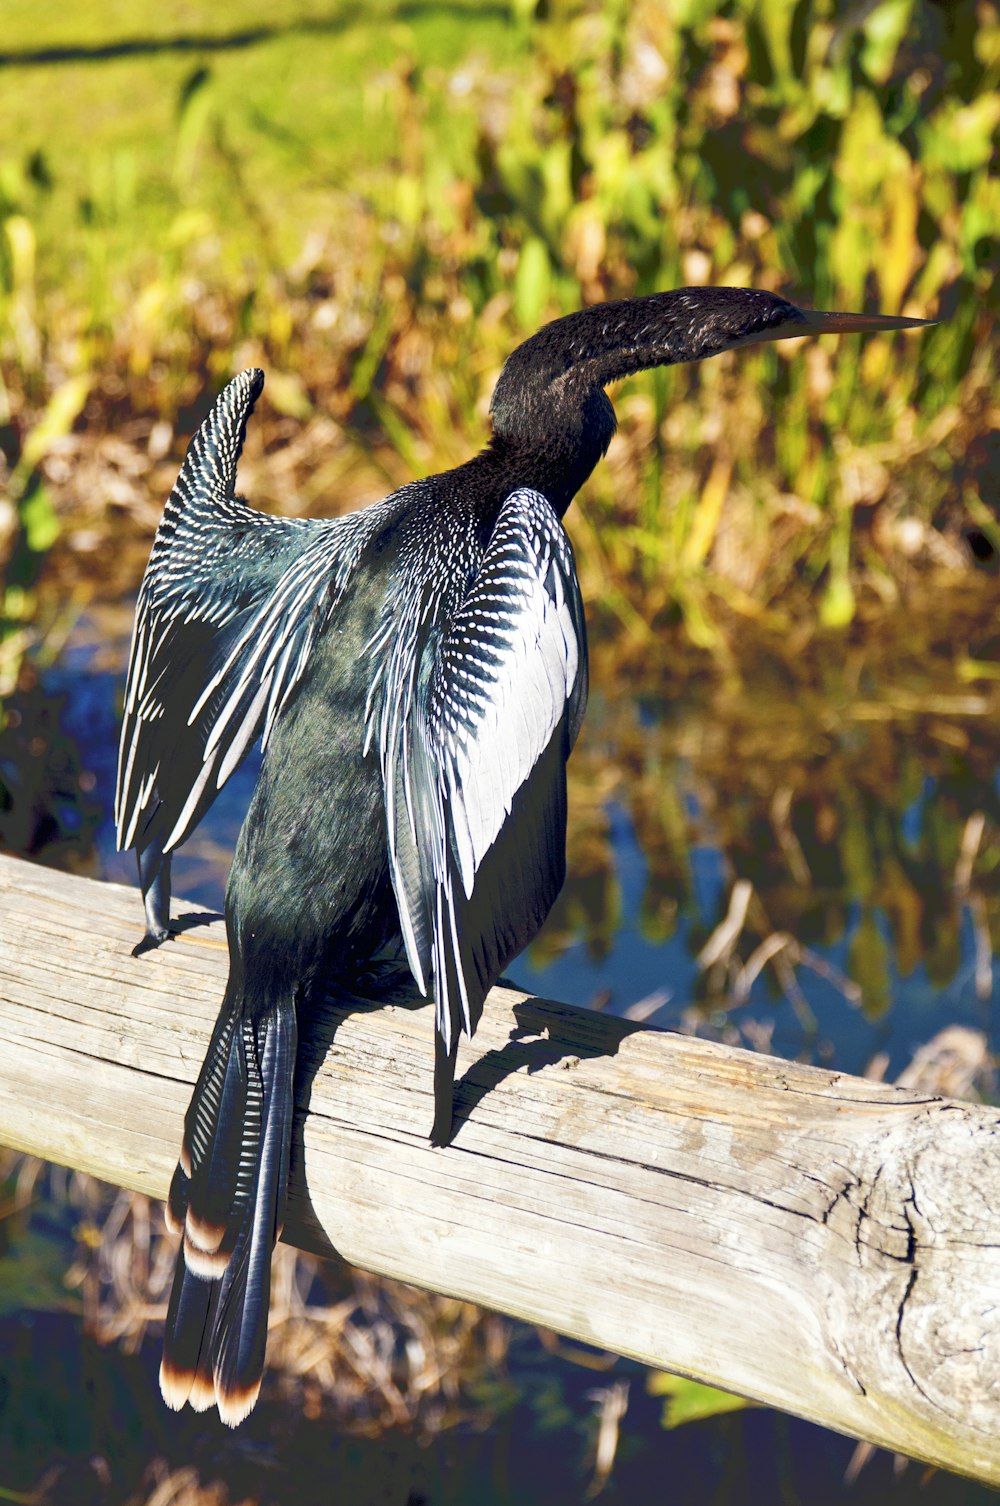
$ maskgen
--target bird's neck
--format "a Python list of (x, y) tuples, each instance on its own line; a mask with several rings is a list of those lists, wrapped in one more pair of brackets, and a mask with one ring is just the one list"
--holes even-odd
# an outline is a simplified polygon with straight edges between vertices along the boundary
[(536, 486), (561, 514), (608, 447), (615, 430), (614, 411), (604, 389), (610, 383), (639, 370), (705, 358), (751, 340), (773, 338), (774, 329), (805, 319), (801, 312), (774, 294), (749, 289), (688, 288), (586, 308), (546, 325), (511, 354), (498, 380), (491, 406), (495, 431), (491, 451), (518, 476), (518, 484)]
[(519, 425), (514, 433), (496, 429), (490, 444), (479, 459), (496, 474), (505, 495), (523, 486), (543, 493), (560, 518), (608, 448), (616, 427), (614, 410), (602, 387), (565, 402), (540, 400), (529, 422)]

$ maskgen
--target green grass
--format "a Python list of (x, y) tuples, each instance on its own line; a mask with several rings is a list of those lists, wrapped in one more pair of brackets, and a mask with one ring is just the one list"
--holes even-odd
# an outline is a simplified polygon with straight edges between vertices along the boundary
[[(241, 0), (220, 12), (196, 5), (100, 6), (82, 1), (59, 11), (24, 5), (5, 15), (3, 50), (10, 60), (4, 70), (0, 171), (8, 200), (28, 211), (36, 227), (41, 286), (81, 274), (87, 261), (87, 230), (99, 224), (108, 261), (115, 265), (190, 233), (177, 218), (186, 211), (207, 211), (235, 260), (259, 247), (263, 224), (279, 258), (295, 255), (308, 228), (344, 229), (343, 194), (364, 196), (400, 159), (408, 123), (397, 118), (394, 83), (403, 70), (421, 69), (422, 131), (448, 136), (450, 158), (470, 157), (475, 131), (474, 106), (448, 76), (466, 62), (491, 70), (507, 68), (524, 52), (524, 41), (502, 4), (479, 6), (471, 0), (426, 5), (397, 0), (329, 6), (306, 0), (281, 10), (260, 0)], [(63, 61), (17, 63), (17, 55), (49, 51), (64, 51)], [(194, 79), (202, 81), (185, 108), (185, 94)], [(243, 191), (234, 190), (234, 167)]]

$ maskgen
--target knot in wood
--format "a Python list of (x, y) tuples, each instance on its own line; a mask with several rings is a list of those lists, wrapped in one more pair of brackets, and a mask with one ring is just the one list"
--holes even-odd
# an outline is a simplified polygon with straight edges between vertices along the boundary
[(824, 1223), (831, 1240), (823, 1258), (838, 1265), (838, 1280), (828, 1282), (826, 1314), (832, 1345), (850, 1376), (869, 1401), (895, 1411), (903, 1404), (918, 1411), (925, 1429), (945, 1434), (957, 1424), (983, 1430), (984, 1450), (995, 1453), (995, 1420), (1000, 1399), (1000, 1253), (991, 1212), (1000, 1196), (1000, 1114), (984, 1120), (981, 1106), (927, 1101), (901, 1105), (859, 1138), (839, 1168), (841, 1181)]

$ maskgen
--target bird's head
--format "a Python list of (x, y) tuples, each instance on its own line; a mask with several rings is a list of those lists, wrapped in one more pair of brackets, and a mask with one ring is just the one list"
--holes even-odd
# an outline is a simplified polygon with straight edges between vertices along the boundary
[(931, 321), (878, 314), (824, 312), (802, 309), (776, 293), (756, 289), (694, 287), (587, 307), (546, 325), (513, 352), (502, 369), (490, 404), (496, 442), (547, 453), (576, 451), (574, 470), (588, 472), (607, 448), (615, 429), (614, 411), (604, 389), (608, 384), (639, 370), (704, 359), (740, 346), (825, 333), (864, 333), (921, 327)]

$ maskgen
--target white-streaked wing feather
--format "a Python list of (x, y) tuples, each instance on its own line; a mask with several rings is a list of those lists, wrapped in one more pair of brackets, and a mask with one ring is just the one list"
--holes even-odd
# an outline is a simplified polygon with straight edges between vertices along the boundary
[[(586, 695), (586, 628), (569, 542), (550, 504), (538, 493), (520, 489), (507, 499), (469, 581), (453, 568), (450, 585), (423, 599), (421, 612), (406, 611), (383, 630), (373, 647), (385, 657), (381, 703), (370, 702), (370, 716), (380, 709), (380, 747), (385, 786), (390, 865), (410, 967), (423, 991), (433, 982), (438, 1026), (448, 1048), (458, 1026), (471, 1033), (490, 982), (539, 925), (561, 882), (564, 849), (565, 759), (578, 730)], [(501, 840), (514, 806), (530, 789), (533, 805), (526, 823), (524, 850)]]
[(460, 698), (463, 720), (478, 716), (478, 734), (463, 738), (448, 735), (441, 703), (456, 692), (448, 682), (449, 644), (445, 644), (441, 675), (436, 679), (437, 704), (432, 707), (427, 731), (436, 743), (456, 812), (469, 836), (469, 847), (459, 853), (461, 876), (466, 895), (471, 896), (477, 869), (510, 812), (514, 797), (547, 746), (567, 709), (579, 667), (578, 650), (565, 601), (560, 609), (540, 577), (535, 559), (521, 555), (523, 540), (512, 532), (499, 539), (498, 553), (507, 570), (500, 581), (489, 567), (475, 584), (461, 615), (472, 623), (491, 621), (491, 653), (479, 664), (475, 694)]
[(260, 733), (266, 738), (303, 671), (318, 632), (333, 609), (365, 540), (381, 521), (380, 507), (336, 520), (281, 519), (253, 510), (235, 495), (236, 468), (249, 415), (264, 383), (262, 373), (248, 370), (228, 384), (191, 443), (156, 536), (138, 599), (121, 734), (115, 814), (120, 848), (157, 842), (165, 853), (183, 842)]

